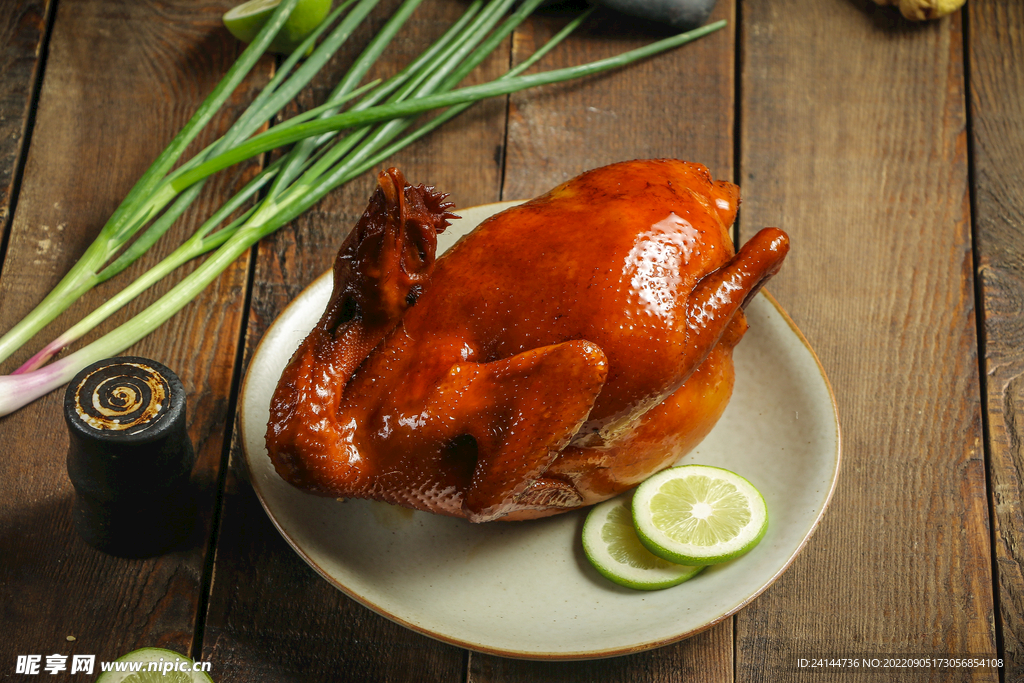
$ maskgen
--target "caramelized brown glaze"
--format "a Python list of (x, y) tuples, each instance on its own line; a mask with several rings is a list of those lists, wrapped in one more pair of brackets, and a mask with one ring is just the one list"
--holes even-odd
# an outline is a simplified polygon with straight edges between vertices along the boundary
[(300, 488), (325, 496), (370, 498), (479, 521), (541, 517), (594, 503), (622, 492), (678, 459), (710, 431), (727, 404), (733, 385), (732, 350), (747, 328), (741, 307), (783, 263), (789, 240), (778, 228), (763, 229), (734, 255), (729, 233), (738, 206), (738, 187), (712, 178), (704, 166), (671, 160), (626, 162), (590, 171), (531, 201), (490, 218), (434, 263), (435, 233), (447, 225), (449, 205), (430, 188), (408, 186), (395, 169), (382, 174), (368, 210), (338, 253), (333, 296), (321, 321), (292, 357), (273, 398), (267, 436), (268, 452), (281, 476)]

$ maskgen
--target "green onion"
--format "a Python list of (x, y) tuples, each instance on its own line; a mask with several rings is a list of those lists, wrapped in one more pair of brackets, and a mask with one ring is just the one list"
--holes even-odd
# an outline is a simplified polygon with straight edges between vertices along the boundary
[[(185, 149), (265, 50), (298, 0), (283, 0), (276, 13), (177, 137), (138, 182), (79, 261), (39, 306), (0, 340), (1, 362), (91, 287), (123, 270), (157, 240), (193, 201), (205, 180), (216, 171), (291, 143), (291, 151), (266, 168), (217, 211), (173, 253), (44, 348), (10, 376), (0, 376), (0, 415), (7, 414), (69, 381), (85, 365), (119, 353), (140, 340), (181, 309), (257, 241), (294, 219), (333, 189), (367, 171), (481, 99), (613, 69), (685, 43), (724, 27), (723, 21), (610, 58), (583, 65), (523, 76), (524, 72), (579, 25), (586, 16), (577, 18), (522, 64), (490, 83), (455, 90), (455, 86), (490, 54), (542, 1), (527, 0), (501, 23), (514, 0), (473, 1), (450, 29), (406, 68), (385, 81), (356, 86), (422, 0), (406, 0), (359, 57), (322, 106), (279, 123), (266, 132), (253, 136), (257, 129), (279, 113), (343, 43), (379, 0), (349, 0), (279, 68), (278, 73), (223, 137), (172, 171)], [(82, 349), (44, 366), (47, 361), (132, 299), (187, 261), (213, 251), (197, 269), (140, 314)], [(441, 107), (447, 109), (399, 139), (418, 114)], [(298, 69), (299, 58), (325, 33), (321, 43)], [(262, 191), (263, 198), (234, 219), (230, 218)], [(344, 104), (354, 101), (347, 111), (339, 112)]]
[[(122, 251), (144, 226), (159, 213), (159, 208), (150, 201), (155, 188), (163, 182), (186, 149), (255, 65), (286, 21), (298, 0), (282, 0), (280, 5), (254, 40), (243, 52), (189, 121), (139, 180), (100, 231), (98, 236), (72, 268), (39, 305), (0, 339), (0, 363), (7, 358), (87, 291), (118, 273), (132, 263), (161, 235), (198, 195), (200, 187), (195, 187), (158, 220), (126, 250)], [(278, 73), (223, 137), (177, 170), (179, 172), (230, 148), (251, 135), (282, 109), (304, 87), (345, 41), (363, 18), (378, 4), (379, 0), (360, 0), (353, 10), (328, 36), (292, 77), (288, 77), (304, 50), (354, 3), (346, 2), (331, 14), (321, 27), (284, 63)]]

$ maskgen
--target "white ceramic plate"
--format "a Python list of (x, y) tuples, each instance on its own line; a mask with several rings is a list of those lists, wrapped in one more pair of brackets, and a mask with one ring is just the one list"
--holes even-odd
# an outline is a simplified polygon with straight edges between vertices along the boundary
[[(710, 436), (682, 461), (722, 466), (745, 476), (764, 494), (771, 524), (762, 542), (747, 556), (708, 569), (690, 581), (665, 591), (643, 592), (618, 587), (600, 576), (583, 556), (580, 535), (585, 510), (531, 522), (472, 525), (464, 521), (367, 501), (339, 502), (302, 493), (279, 479), (266, 454), (264, 440), (270, 397), (289, 356), (320, 317), (329, 297), (332, 283), (328, 272), (304, 291), (269, 328), (251, 361), (242, 393), (241, 424), (251, 481), (270, 518), (300, 556), (336, 587), (374, 611), (419, 632), (462, 647), (505, 656), (536, 659), (583, 659), (620, 655), (661, 646), (695, 634), (730, 616), (763, 591), (787, 568), (818, 524), (836, 483), (840, 457), (839, 427), (830, 386), (809, 344), (773, 299), (761, 293), (747, 307), (750, 329), (735, 351), (736, 383), (732, 401)], [(463, 217), (440, 237), (439, 252), (488, 216), (511, 203), (459, 210)]]

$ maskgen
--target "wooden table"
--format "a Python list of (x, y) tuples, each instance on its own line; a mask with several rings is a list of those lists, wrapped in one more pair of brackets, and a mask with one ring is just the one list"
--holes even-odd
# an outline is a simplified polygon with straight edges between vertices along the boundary
[[(815, 347), (834, 387), (843, 433), (843, 467), (833, 502), (808, 546), (781, 578), (743, 611), (697, 636), (660, 649), (602, 661), (539, 663), (484, 656), (435, 641), (380, 618), (320, 579), (280, 538), (239, 471), (236, 394), (254, 346), (285, 304), (326, 268), (373, 187), (372, 176), (360, 177), (250, 252), (182, 312), (128, 352), (159, 360), (178, 372), (188, 392), (189, 430), (198, 452), (199, 527), (188, 548), (152, 559), (130, 561), (102, 554), (79, 540), (71, 521), (73, 494), (66, 472), (60, 390), (0, 421), (0, 584), (4, 632), (0, 679), (35, 680), (14, 670), (18, 654), (90, 654), (107, 661), (140, 646), (166, 646), (210, 663), (216, 681), (772, 681), (834, 678), (797, 669), (795, 659), (806, 654), (1001, 656), (1006, 668), (844, 674), (841, 680), (1024, 680), (1024, 516), (1021, 509), (1024, 407), (1024, 7), (1018, 0), (969, 0), (966, 9), (940, 21), (914, 25), (866, 0), (720, 0), (713, 16), (730, 20), (725, 31), (615, 73), (489, 101), (394, 158), (412, 181), (435, 183), (463, 206), (534, 195), (588, 168), (628, 158), (667, 156), (699, 161), (742, 186), (741, 235), (775, 224), (789, 231), (794, 250), (770, 288)], [(70, 267), (130, 187), (240, 52), (219, 21), (230, 0), (3, 0), (0, 15), (0, 330), (21, 318)], [(601, 13), (545, 61), (545, 69), (613, 54), (658, 37), (648, 28)], [(393, 70), (453, 20), (461, 2), (427, 0), (382, 69)], [(492, 78), (566, 22), (564, 14), (549, 12), (528, 22), (482, 70)], [(218, 177), (171, 233), (183, 236), (253, 170), (253, 163)], [(102, 285), (0, 369), (7, 373), (112, 290)], [(303, 107), (315, 104), (370, 33), (363, 29), (300, 100)], [(275, 67), (266, 57), (213, 127), (223, 129)], [(163, 284), (102, 327), (108, 330), (168, 288)], [(384, 0), (370, 23), (377, 27), (397, 3)], [(47, 680), (89, 680), (88, 675), (44, 674)], [(170, 249), (161, 243), (134, 272)]]

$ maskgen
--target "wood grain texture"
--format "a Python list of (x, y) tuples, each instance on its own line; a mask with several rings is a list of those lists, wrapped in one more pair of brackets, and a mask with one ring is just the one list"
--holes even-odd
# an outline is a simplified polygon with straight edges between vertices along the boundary
[[(848, 0), (775, 0), (743, 3), (741, 36), (742, 76), (741, 182), (746, 200), (740, 217), (744, 237), (765, 225), (779, 225), (792, 235), (792, 252), (770, 288), (809, 337), (833, 383), (844, 437), (844, 461), (835, 498), (814, 538), (792, 568), (737, 619), (737, 680), (779, 681), (798, 678), (794, 658), (809, 655), (912, 653), (990, 655), (996, 652), (978, 374), (969, 207), (962, 31), (959, 15), (917, 26), (904, 22), (895, 11)], [(900, 680), (999, 680), (996, 671), (907, 672)]]
[[(244, 460), (237, 439), (232, 448), (232, 458), (203, 647), (203, 658), (218, 663), (217, 683), (260, 681), (461, 681), (465, 676), (466, 652), (407, 630), (369, 611), (333, 587), (302, 562), (273, 528), (244, 478)], [(373, 172), (335, 190), (291, 225), (259, 244), (245, 344), (247, 360), (269, 325), (306, 285), (330, 267), (341, 243), (364, 209), (377, 181)], [(504, 100), (477, 105), (383, 165), (400, 167), (409, 182), (435, 185), (461, 207), (498, 200), (500, 184), (500, 155), (495, 155), (504, 138)], [(464, 6), (460, 3), (434, 2), (422, 4), (368, 78), (390, 75), (414, 58), (455, 20)], [(319, 104), (372, 35), (394, 11), (398, 2), (386, 0), (299, 99), (302, 108)], [(499, 76), (507, 67), (508, 47), (500, 48), (467, 82)]]
[(971, 124), (977, 276), (981, 290), (984, 383), (995, 550), (1002, 646), (1006, 659), (1005, 681), (1024, 681), (1024, 512), (1021, 507), (1024, 466), (1024, 253), (1020, 247), (1024, 242), (1024, 4), (1005, 0), (970, 4), (968, 16), (968, 53), (970, 61)]
[[(503, 199), (532, 197), (590, 168), (628, 159), (670, 157), (705, 163), (717, 178), (732, 179), (734, 107), (734, 59), (733, 2), (719, 2), (711, 20), (728, 19), (731, 26), (696, 42), (613, 73), (511, 96)], [(732, 680), (732, 620), (727, 620), (699, 636), (657, 650), (609, 660), (569, 664), (508, 660), (472, 652), (469, 683), (581, 681), (663, 682), (689, 680)], [(649, 42), (663, 35), (657, 29), (608, 12), (596, 14), (585, 26), (541, 62), (539, 69), (557, 68), (610, 56)], [(513, 61), (520, 62), (563, 25), (565, 18), (554, 12), (525, 26), (515, 34)]]
[(682, 643), (644, 652), (607, 659), (572, 662), (547, 662), (514, 660), (471, 653), (469, 682), (488, 681), (496, 683), (509, 683), (521, 681), (542, 681), (546, 683), (577, 683), (581, 681), (617, 683), (632, 683), (636, 681), (655, 681), (659, 683), (682, 683), (686, 681), (710, 681), (723, 682), (732, 680), (732, 651), (731, 628), (715, 627), (699, 634)]
[[(734, 19), (727, 30), (622, 71), (500, 99), (477, 107), (393, 159), (412, 182), (435, 184), (461, 206), (536, 195), (588, 168), (628, 158), (670, 156), (706, 163), (718, 178), (738, 177), (743, 189), (742, 234), (778, 224), (793, 237), (793, 251), (771, 289), (812, 341), (835, 387), (843, 429), (844, 461), (837, 496), (807, 548), (777, 583), (735, 617), (688, 640), (655, 651), (595, 662), (526, 662), (468, 653), (401, 628), (347, 598), (308, 568), (274, 529), (245, 478), (241, 447), (233, 442), (224, 492), (217, 491), (237, 353), (248, 358), (270, 323), (304, 286), (327, 268), (374, 186), (373, 173), (358, 179), (267, 240), (153, 336), (129, 351), (162, 361), (180, 374), (189, 394), (189, 427), (200, 457), (195, 480), (202, 522), (187, 547), (157, 559), (124, 561), (87, 548), (72, 529), (59, 391), (0, 422), (0, 618), (8, 632), (0, 651), (0, 679), (12, 678), (17, 654), (94, 654), (102, 661), (144, 645), (196, 651), (219, 683), (272, 681), (617, 682), (826, 680), (796, 671), (794, 657), (815, 654), (1005, 655), (1004, 683), (1024, 681), (1024, 583), (1021, 497), (1024, 318), (1024, 194), (1024, 7), (1016, 0), (969, 0), (964, 13), (918, 26), (867, 0), (719, 0), (714, 18)], [(0, 330), (22, 317), (65, 272), (137, 178), (185, 121), (239, 51), (220, 26), (220, 14), (235, 0), (0, 0), (0, 213), (10, 233), (0, 275)], [(598, 13), (587, 27), (542, 62), (543, 70), (602, 57), (661, 37), (649, 27)], [(379, 71), (390, 74), (442, 32), (465, 2), (425, 1)], [(546, 10), (520, 30), (482, 70), (491, 78), (519, 60), (566, 22), (566, 7)], [(215, 178), (195, 207), (127, 278), (158, 258), (256, 168), (253, 164)], [(399, 2), (387, 0), (302, 97), (298, 109), (316, 104)], [(31, 144), (23, 137), (47, 12), (56, 12)], [(92, 292), (0, 370), (7, 373), (110, 290)], [(901, 671), (901, 680), (1000, 681), (992, 670)], [(273, 68), (267, 59), (213, 126), (224, 128)], [(212, 521), (221, 510), (208, 611), (199, 615)], [(103, 326), (91, 339), (131, 316), (168, 287), (160, 286)], [(890, 680), (883, 674), (843, 674), (843, 682)], [(250, 308), (243, 310), (249, 266), (254, 274)], [(25, 162), (19, 196), (12, 196), (19, 161)]]
[[(629, 159), (671, 157), (706, 164), (716, 178), (732, 179), (734, 118), (734, 31), (732, 21), (725, 29), (672, 51), (613, 72), (511, 95), (503, 199), (531, 198), (591, 168)], [(579, 64), (621, 53), (664, 37), (662, 30), (604, 10), (596, 14), (571, 37), (533, 68), (544, 70)], [(515, 34), (514, 59), (521, 62), (566, 23), (565, 17), (553, 12), (547, 18), (542, 15)], [(710, 21), (733, 18), (734, 2), (719, 2)]]
[[(0, 422), (0, 586), (17, 586), (17, 596), (3, 600), (2, 623), (8, 632), (1, 647), (3, 661), (14, 662), (16, 654), (93, 654), (106, 661), (140, 646), (163, 646), (187, 653), (191, 646), (200, 600), (200, 584), (208, 545), (244, 299), (246, 263), (234, 266), (158, 332), (127, 351), (163, 362), (180, 376), (187, 391), (188, 427), (199, 458), (193, 479), (200, 521), (188, 543), (176, 552), (148, 560), (122, 560), (91, 549), (76, 535), (69, 515), (74, 495), (65, 470), (67, 439), (61, 407), (63, 392), (58, 390)], [(229, 2), (197, 4), (188, 1), (86, 0), (61, 4), (57, 12), (39, 108), (0, 286), (0, 328), (7, 329), (37, 303), (78, 257), (131, 186), (209, 92), (240, 51), (219, 22)], [(125, 273), (85, 297), (2, 367), (7, 373), (51, 337), (108, 296), (118, 284), (152, 265), (204, 219), (215, 199), (236, 188), (252, 168), (244, 168), (216, 178), (193, 208), (146, 257)], [(169, 287), (170, 282), (141, 297), (90, 338), (122, 322)], [(213, 130), (224, 129), (231, 113), (214, 121)]]
[(16, 0), (4, 0), (0, 5), (0, 245), (9, 223), (12, 202), (15, 198), (15, 186), (26, 148), (32, 101), (39, 75), (46, 36), (47, 18), (52, 6), (51, 0), (37, 0), (33, 2), (20, 2)]

